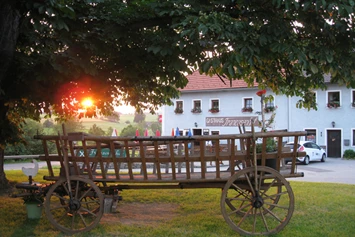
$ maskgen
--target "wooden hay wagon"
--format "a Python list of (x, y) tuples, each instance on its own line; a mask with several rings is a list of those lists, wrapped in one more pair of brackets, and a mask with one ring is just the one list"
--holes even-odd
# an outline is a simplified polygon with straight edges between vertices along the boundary
[[(47, 163), (49, 173), (44, 180), (56, 181), (45, 192), (45, 212), (49, 221), (61, 231), (71, 234), (90, 230), (96, 226), (104, 213), (115, 207), (119, 199), (117, 192), (126, 189), (172, 189), (195, 188), (223, 188), (220, 204), (223, 217), (231, 228), (241, 234), (254, 235), (277, 233), (285, 227), (290, 219), (294, 210), (294, 195), (289, 183), (286, 178), (303, 176), (303, 173), (295, 172), (296, 158), (305, 154), (297, 151), (297, 147), (286, 150), (282, 145), (288, 141), (297, 141), (300, 137), (305, 136), (306, 132), (253, 132), (249, 133), (229, 135), (193, 136), (129, 137), (116, 137), (94, 136), (82, 133), (74, 133), (66, 135), (39, 135), (34, 137), (43, 141), (44, 155), (39, 158)], [(293, 158), (291, 168), (283, 169), (280, 164), (284, 158)], [(49, 154), (48, 146), (52, 143), (57, 147), (57, 155)], [(53, 167), (54, 162), (60, 163), (61, 173), (56, 173)], [(267, 152), (267, 147), (270, 141), (275, 145), (273, 151)], [(216, 165), (211, 168), (211, 163)]]

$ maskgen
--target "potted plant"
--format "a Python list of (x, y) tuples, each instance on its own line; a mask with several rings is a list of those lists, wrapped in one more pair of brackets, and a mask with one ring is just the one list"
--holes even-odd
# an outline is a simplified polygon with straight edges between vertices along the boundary
[(218, 107), (212, 107), (209, 111), (209, 112), (214, 113), (218, 113), (220, 111)]
[(193, 113), (201, 113), (202, 111), (200, 107), (195, 107), (190, 111)]
[(179, 107), (176, 107), (174, 111), (176, 114), (182, 114), (183, 113), (183, 109)]
[(328, 108), (336, 108), (340, 107), (340, 105), (339, 101), (332, 101), (334, 102), (329, 102), (327, 105)]
[(26, 195), (23, 196), (24, 204), (26, 205), (27, 215), (28, 219), (38, 219), (41, 217), (42, 213), (43, 204), (44, 200), (43, 195), (41, 194), (37, 191), (32, 191)]
[(242, 110), (242, 112), (251, 112), (254, 110), (250, 107), (243, 107)]
[(269, 113), (275, 111), (277, 107), (273, 106), (268, 106), (264, 108), (265, 113)]

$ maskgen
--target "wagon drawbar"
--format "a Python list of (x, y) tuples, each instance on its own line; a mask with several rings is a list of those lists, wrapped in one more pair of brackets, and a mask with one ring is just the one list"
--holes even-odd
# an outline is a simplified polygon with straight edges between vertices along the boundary
[[(120, 199), (119, 192), (125, 189), (170, 189), (193, 188), (223, 188), (220, 205), (223, 217), (231, 228), (241, 234), (256, 235), (277, 233), (285, 227), (291, 218), (294, 208), (294, 197), (292, 189), (286, 178), (295, 177), (302, 177), (304, 173), (296, 172), (296, 158), (306, 154), (297, 151), (297, 146), (292, 149), (282, 147), (285, 142), (299, 140), (307, 132), (255, 132), (249, 133), (225, 135), (197, 136), (126, 137), (95, 136), (83, 133), (70, 133), (66, 135), (38, 135), (34, 138), (42, 140), (45, 154), (39, 158), (47, 163), (48, 173), (43, 179), (55, 182), (45, 192), (45, 213), (50, 222), (61, 231), (71, 234), (90, 230), (98, 224), (104, 212), (116, 207), (117, 203)], [(284, 158), (292, 158), (292, 163), (289, 169), (282, 168), (281, 163)], [(53, 144), (57, 149), (57, 154), (49, 154), (49, 148)], [(54, 162), (59, 162), (61, 168), (57, 173), (53, 166)], [(270, 141), (273, 145), (273, 150), (267, 152)], [(215, 164), (213, 170), (207, 165), (211, 163)]]

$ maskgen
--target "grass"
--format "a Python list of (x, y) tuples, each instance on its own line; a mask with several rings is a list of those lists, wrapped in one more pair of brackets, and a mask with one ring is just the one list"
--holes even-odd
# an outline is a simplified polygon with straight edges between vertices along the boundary
[[(195, 237), (216, 236), (240, 236), (231, 230), (222, 217), (219, 204), (220, 200), (221, 190), (217, 189), (184, 189), (182, 190), (126, 190), (122, 191), (123, 200), (119, 205), (123, 206), (129, 203), (153, 203), (157, 205), (169, 203), (175, 205), (175, 217), (158, 222), (152, 225), (144, 225), (138, 224), (132, 225), (122, 224), (119, 220), (119, 214), (113, 214), (118, 216), (117, 221), (101, 223), (91, 232), (78, 234), (73, 236), (145, 236), (191, 236)], [(355, 204), (355, 190), (354, 185), (291, 181), (291, 185), (295, 195), (295, 209), (292, 219), (285, 229), (275, 236), (291, 236), (295, 237), (302, 236), (330, 236), (353, 236), (355, 228), (355, 214), (354, 210)], [(6, 237), (27, 236), (65, 236), (48, 222), (43, 212), (41, 220), (27, 220), (25, 206), (20, 198), (3, 197), (0, 200), (0, 236)], [(19, 171), (6, 171), (7, 178), (13, 182), (24, 182), (28, 179)], [(47, 173), (42, 168), (36, 178), (36, 182), (44, 182), (38, 178)], [(159, 213), (154, 213), (150, 215), (159, 215)]]

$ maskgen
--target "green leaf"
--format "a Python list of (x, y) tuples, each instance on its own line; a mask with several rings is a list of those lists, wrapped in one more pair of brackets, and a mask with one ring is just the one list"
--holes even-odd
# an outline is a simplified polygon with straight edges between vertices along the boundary
[(326, 58), (328, 63), (332, 63), (333, 61), (333, 56), (330, 54), (326, 54)]
[(229, 65), (228, 68), (228, 72), (231, 76), (233, 79), (235, 76), (235, 71), (232, 65)]
[(317, 72), (318, 74), (318, 67), (314, 64), (311, 62), (310, 61), (310, 66), (312, 73), (316, 74)]

